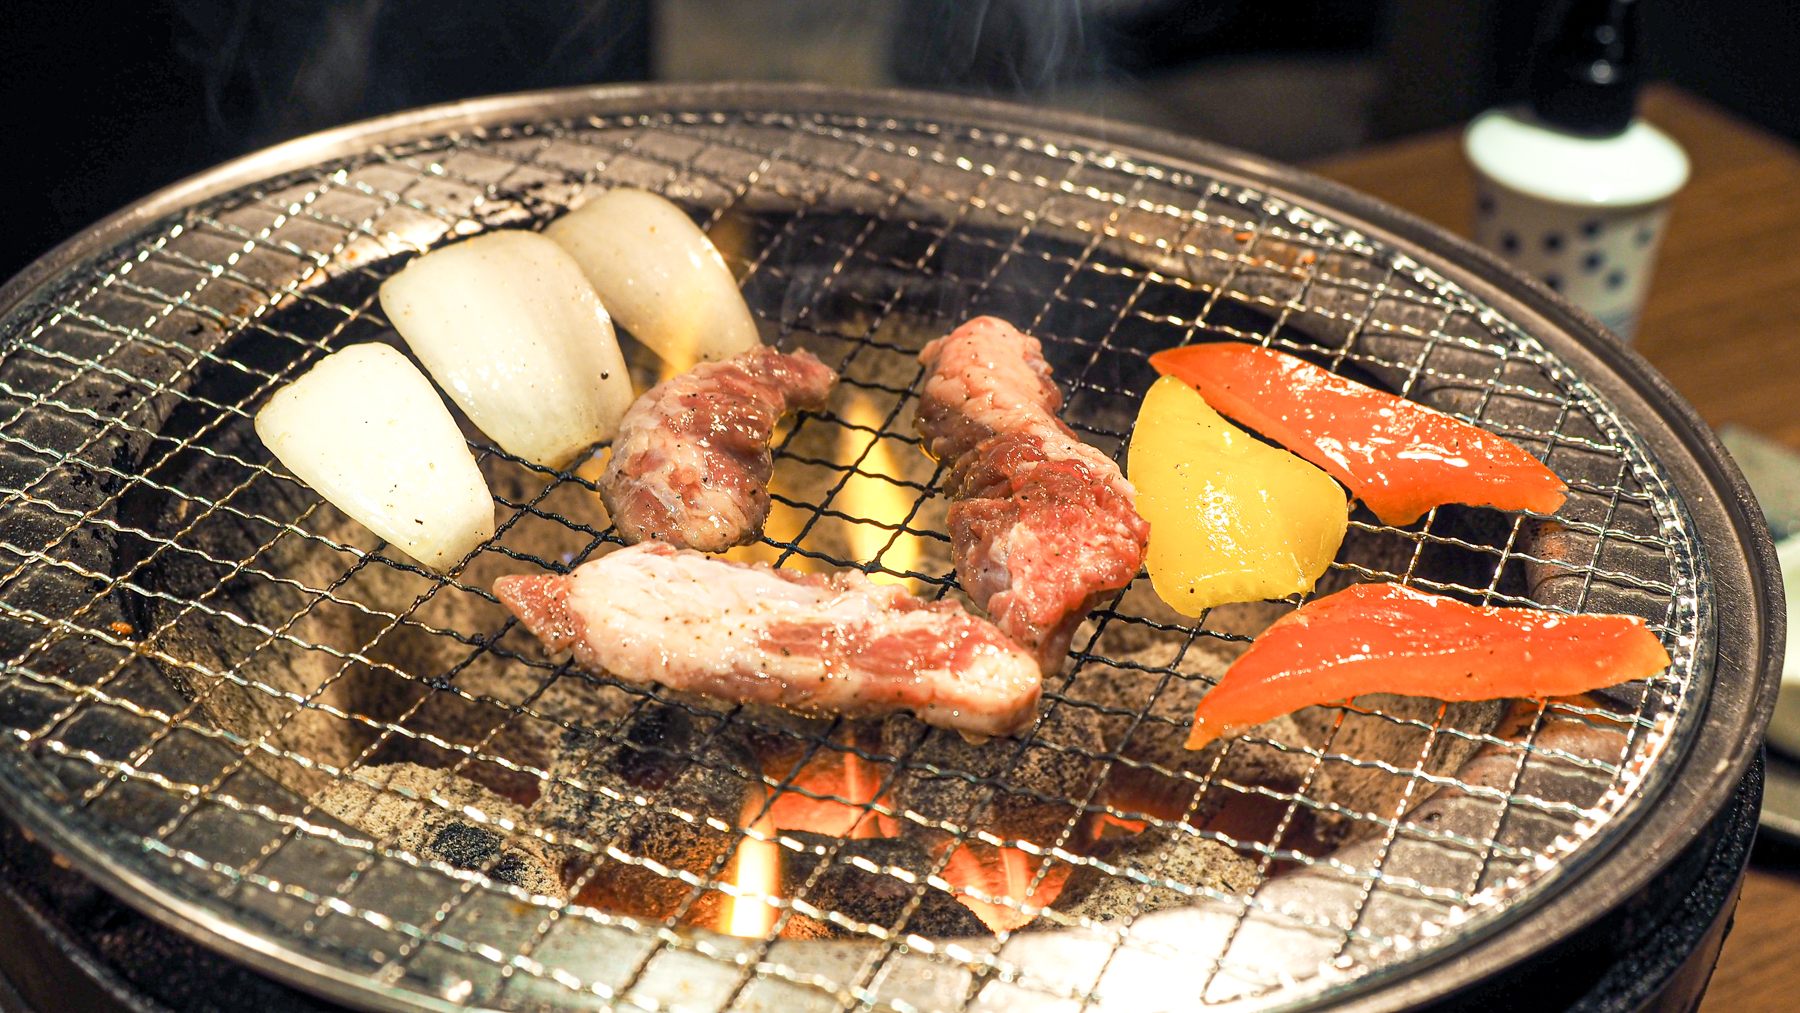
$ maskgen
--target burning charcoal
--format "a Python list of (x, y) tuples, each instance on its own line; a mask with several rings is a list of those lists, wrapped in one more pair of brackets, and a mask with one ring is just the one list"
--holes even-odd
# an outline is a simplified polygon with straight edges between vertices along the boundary
[[(786, 895), (800, 899), (828, 913), (835, 912), (856, 921), (935, 938), (969, 937), (988, 934), (981, 921), (952, 895), (924, 882), (938, 864), (931, 850), (919, 840), (909, 838), (844, 840), (827, 866), (821, 853), (839, 842), (822, 835), (798, 832), (783, 835), (803, 843), (807, 849), (798, 851), (783, 847), (782, 889)], [(909, 883), (890, 872), (878, 871), (888, 866), (911, 873), (916, 881)], [(819, 922), (839, 937), (857, 934), (837, 924)], [(920, 902), (901, 928), (899, 919), (917, 894)]]
[[(385, 717), (385, 695), (361, 665), (345, 669), (337, 651), (354, 651), (380, 637), (380, 616), (353, 609), (312, 608), (313, 588), (335, 587), (345, 578), (344, 561), (305, 538), (281, 538), (267, 545), (268, 525), (256, 517), (298, 517), (316, 503), (316, 493), (294, 482), (265, 482), (245, 489), (247, 515), (237, 511), (206, 511), (190, 518), (191, 499), (152, 493), (132, 497), (119, 508), (129, 524), (177, 538), (192, 551), (152, 554), (141, 579), (161, 593), (143, 597), (146, 630), (161, 630), (157, 650), (175, 661), (164, 669), (214, 723), (245, 738), (291, 751), (318, 765), (287, 762), (259, 750), (250, 759), (264, 773), (308, 797), (330, 790), (330, 778), (317, 767), (344, 767), (360, 756), (375, 738), (370, 728), (331, 717), (332, 711)], [(191, 452), (168, 459), (164, 479), (189, 488), (223, 490), (241, 480), (228, 478), (232, 460), (259, 460), (265, 454), (247, 419), (220, 429), (207, 454)], [(381, 565), (357, 568), (361, 582), (404, 601), (417, 600), (425, 579)], [(373, 550), (375, 539), (327, 505), (310, 518), (308, 530)], [(298, 645), (322, 645), (325, 650), (290, 648), (286, 642), (259, 648), (264, 634), (240, 616), (281, 627)], [(252, 558), (282, 580), (261, 580), (222, 570), (217, 561)], [(230, 608), (193, 610), (181, 603), (220, 594)], [(298, 707), (289, 700), (314, 700), (319, 707)], [(372, 595), (357, 600), (388, 601)]]
[(1259, 879), (1255, 863), (1217, 841), (1192, 835), (1177, 828), (1153, 828), (1141, 834), (1104, 843), (1094, 850), (1093, 858), (1119, 870), (1118, 875), (1093, 865), (1082, 865), (1071, 873), (1054, 907), (1060, 914), (1105, 922), (1194, 903), (1196, 898), (1166, 884), (1239, 895), (1253, 889)]
[[(360, 780), (346, 780), (329, 785), (312, 800), (327, 813), (375, 837), (381, 844), (409, 851), (420, 858), (487, 875), (532, 893), (562, 900), (563, 886), (542, 842), (523, 835), (507, 835), (496, 824), (503, 820), (522, 821), (520, 808), (481, 787), (442, 770), (432, 770), (408, 762), (361, 769)], [(486, 822), (469, 817), (466, 809), (486, 814)]]
[(897, 819), (870, 810), (869, 805), (877, 801), (891, 809), (892, 796), (881, 791), (892, 775), (892, 765), (865, 758), (880, 753), (880, 725), (875, 722), (851, 722), (834, 736), (830, 745), (818, 744), (830, 726), (823, 722), (818, 730), (792, 732), (770, 728), (749, 733), (749, 740), (767, 779), (786, 786), (772, 801), (768, 816), (777, 830), (798, 830), (830, 836), (855, 837), (892, 837), (900, 833)]
[[(432, 692), (408, 711), (389, 709), (378, 713), (408, 713), (404, 724), (420, 736), (396, 736), (383, 745), (382, 758), (429, 762), (429, 735), (455, 742), (481, 743), (480, 751), (524, 768), (549, 769), (561, 752), (562, 724), (576, 723), (605, 728), (627, 715), (642, 695), (579, 672), (549, 673), (493, 651), (470, 650), (466, 658), (447, 657), (441, 636), (414, 626), (399, 626), (370, 653), (408, 672), (454, 671), (455, 692)], [(526, 806), (535, 801), (543, 782), (528, 770), (515, 770), (497, 763), (476, 762), (463, 771), (465, 776)], [(429, 621), (450, 629), (477, 630), (498, 626), (503, 620), (474, 608), (473, 603), (498, 609), (475, 595), (438, 594)], [(511, 707), (525, 705), (537, 717), (521, 721)]]
[(1061, 893), (1071, 872), (1071, 866), (1062, 861), (1031, 854), (1018, 848), (991, 845), (978, 841), (967, 841), (955, 846), (949, 855), (942, 873), (943, 878), (957, 888), (956, 898), (971, 910), (993, 932), (1011, 931), (1023, 927), (1035, 918), (1034, 910), (1048, 907)]
[[(1261, 788), (1284, 796), (1302, 791), (1312, 798), (1330, 790), (1332, 765), (1323, 764), (1300, 747), (1315, 740), (1285, 715), (1250, 730), (1242, 737), (1215, 742), (1193, 753), (1181, 747), (1179, 735), (1156, 735), (1140, 750), (1135, 747), (1136, 735), (1122, 753), (1134, 762), (1114, 765), (1103, 797), (1110, 806), (1129, 817), (1136, 814), (1218, 831), (1239, 839), (1270, 841), (1293, 803), (1276, 795), (1253, 790)], [(1302, 804), (1288, 820), (1287, 844), (1310, 853), (1323, 852), (1342, 838), (1341, 818)], [(1163, 730), (1163, 725), (1146, 723), (1138, 732), (1148, 737)]]
[(787, 922), (781, 927), (780, 936), (785, 939), (824, 940), (842, 937), (842, 931), (830, 924), (798, 913), (791, 913)]
[(1097, 715), (1089, 709), (1056, 705), (1022, 749), (1019, 741), (999, 738), (976, 746), (956, 733), (927, 728), (908, 715), (887, 719), (882, 728), (882, 752), (905, 759), (893, 789), (894, 804), (902, 811), (909, 809), (928, 819), (966, 827), (971, 823), (1000, 837), (1054, 844), (1078, 815), (1077, 805), (1090, 793), (1102, 771), (1102, 763), (1094, 757), (1104, 751)]
[[(1316, 752), (1370, 759), (1424, 758), (1424, 771), (1448, 775), (1472, 753), (1476, 743), (1466, 736), (1439, 734), (1426, 746), (1440, 703), (1426, 698), (1366, 695), (1358, 705), (1381, 711), (1387, 718), (1330, 707), (1306, 708), (1255, 727), (1242, 736), (1189, 753), (1183, 743), (1198, 701), (1247, 644), (1148, 625), (1114, 622), (1102, 636), (1101, 654), (1149, 670), (1141, 673), (1095, 663), (1083, 669), (1067, 695), (1110, 711), (1104, 721), (1107, 745), (1129, 761), (1113, 765), (1104, 798), (1115, 808), (1220, 831), (1238, 839), (1272, 843), (1276, 828), (1287, 819), (1282, 846), (1321, 856), (1360, 833), (1380, 832), (1377, 824), (1355, 820), (1324, 807), (1334, 804), (1351, 811), (1391, 812), (1402, 802), (1408, 778), (1374, 766), (1318, 758)], [(1252, 635), (1291, 608), (1281, 603), (1251, 603), (1212, 610), (1204, 628)], [(1500, 705), (1484, 702), (1449, 704), (1442, 725), (1462, 729), (1491, 728)], [(1145, 588), (1132, 587), (1127, 604), (1152, 618), (1165, 619)], [(1303, 791), (1311, 805), (1278, 797)], [(1148, 714), (1125, 739), (1134, 714)]]
[[(1441, 702), (1432, 698), (1371, 694), (1357, 698), (1358, 707), (1380, 713), (1362, 713), (1325, 707), (1307, 708), (1292, 716), (1308, 741), (1324, 747), (1330, 754), (1394, 762), (1407, 771), (1416, 765), (1428, 774), (1449, 776), (1475, 753), (1479, 743), (1468, 736), (1434, 733), (1433, 727), (1473, 730), (1492, 728), (1507, 705), (1502, 701)], [(1308, 792), (1312, 798), (1367, 812), (1394, 813), (1407, 797), (1413, 775), (1336, 761), (1325, 764), (1331, 776)], [(1366, 820), (1346, 829), (1351, 837), (1359, 838), (1383, 833), (1379, 824)], [(1413, 788), (1413, 802), (1420, 794)]]
[[(1111, 657), (1149, 669), (1144, 673), (1096, 664), (1083, 669), (1067, 695), (1104, 711), (1105, 744), (1126, 760), (1112, 765), (1103, 799), (1115, 809), (1220, 831), (1245, 840), (1269, 841), (1292, 803), (1248, 788), (1292, 795), (1303, 787), (1311, 798), (1331, 798), (1333, 777), (1343, 766), (1321, 762), (1306, 749), (1317, 749), (1324, 739), (1315, 726), (1300, 723), (1295, 716), (1283, 716), (1252, 729), (1240, 738), (1215, 742), (1196, 752), (1185, 749), (1185, 736), (1200, 698), (1244, 648), (1245, 643), (1138, 624), (1115, 623), (1108, 628), (1100, 648)], [(1309, 853), (1323, 853), (1343, 837), (1342, 817), (1301, 805), (1289, 821), (1286, 844)], [(1250, 603), (1213, 609), (1206, 626), (1254, 633), (1290, 608), (1277, 603)], [(1129, 601), (1154, 616), (1158, 607), (1143, 599), (1149, 590), (1134, 586)]]
[[(1146, 580), (1139, 580), (1127, 591), (1123, 608), (1145, 615), (1160, 625), (1115, 621), (1106, 627), (1095, 649), (1112, 663), (1097, 660), (1083, 667), (1064, 693), (1070, 700), (1102, 711), (1101, 730), (1107, 747), (1136, 761), (1175, 770), (1192, 760), (1183, 743), (1198, 702), (1249, 643), (1185, 631), (1181, 624), (1192, 623), (1163, 606)], [(1209, 610), (1204, 629), (1252, 635), (1292, 609), (1282, 604), (1258, 602), (1224, 606)]]
[[(773, 756), (797, 758), (811, 742), (827, 738), (838, 721), (832, 718), (807, 715), (772, 707), (746, 705), (743, 710), (746, 716), (744, 735), (754, 752), (766, 762)], [(864, 734), (859, 730), (869, 722), (843, 721), (844, 730), (838, 734), (860, 737)]]
[[(608, 908), (661, 919), (675, 913), (692, 889), (674, 876), (642, 864), (614, 862), (602, 853), (610, 846), (644, 861), (704, 877), (726, 856), (735, 839), (716, 825), (737, 826), (750, 785), (755, 782), (757, 765), (734, 728), (714, 732), (712, 721), (670, 704), (652, 700), (623, 726), (605, 736), (585, 729), (571, 730), (564, 738), (562, 755), (552, 769), (554, 779), (529, 811), (528, 819), (564, 840), (582, 843), (571, 850), (565, 874), (588, 877), (579, 899)], [(596, 874), (590, 869), (595, 860), (608, 864)]]

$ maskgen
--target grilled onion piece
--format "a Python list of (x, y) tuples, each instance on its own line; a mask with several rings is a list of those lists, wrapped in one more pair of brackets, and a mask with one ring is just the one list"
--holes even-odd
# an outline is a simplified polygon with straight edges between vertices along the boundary
[(258, 436), (281, 463), (336, 507), (425, 566), (444, 571), (495, 533), (494, 502), (459, 429), (428, 379), (399, 351), (382, 344), (358, 344), (327, 356), (302, 377), (275, 393), (253, 421)]
[(544, 234), (563, 246), (580, 265), (610, 311), (627, 330), (679, 372), (699, 361), (717, 361), (732, 357), (761, 344), (754, 321), (725, 262), (708, 238), (679, 207), (655, 193), (621, 188), (605, 193), (547, 226)]
[(531, 231), (494, 232), (425, 253), (381, 285), (380, 302), (389, 319), (424, 366), (476, 426), (508, 452), (545, 467), (563, 466), (592, 444), (611, 438), (634, 396), (609, 315), (578, 266), (557, 244)]

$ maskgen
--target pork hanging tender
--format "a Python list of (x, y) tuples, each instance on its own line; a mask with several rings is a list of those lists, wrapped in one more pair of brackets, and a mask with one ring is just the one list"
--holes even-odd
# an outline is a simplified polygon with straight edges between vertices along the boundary
[(759, 537), (771, 505), (767, 485), (772, 469), (771, 440), (777, 421), (790, 410), (822, 407), (838, 375), (806, 350), (787, 353), (759, 346), (722, 362), (704, 363), (645, 392), (625, 414), (607, 466), (598, 485), (619, 534), (629, 543), (658, 539), (678, 547), (717, 552)]
[(1135, 491), (1110, 458), (1083, 442), (1056, 415), (1063, 401), (1037, 339), (994, 317), (979, 317), (926, 346), (919, 355), (927, 370), (916, 419), (928, 453), (950, 465), (944, 489), (953, 500), (948, 517), (955, 567), (965, 592), (986, 610), (1000, 630), (1033, 652), (1046, 672), (1058, 667), (1076, 627), (1094, 605), (1136, 578), (1150, 530), (1135, 508)]
[(1041, 679), (1034, 659), (988, 622), (947, 601), (929, 602), (850, 570), (816, 575), (722, 560), (647, 541), (582, 565), (568, 575), (516, 575), (497, 579), (493, 591), (552, 652), (571, 650), (577, 664), (635, 683), (653, 683), (726, 701), (779, 707), (802, 712), (860, 717), (910, 710), (926, 723), (976, 736), (1005, 735), (1019, 730), (1034, 718)]

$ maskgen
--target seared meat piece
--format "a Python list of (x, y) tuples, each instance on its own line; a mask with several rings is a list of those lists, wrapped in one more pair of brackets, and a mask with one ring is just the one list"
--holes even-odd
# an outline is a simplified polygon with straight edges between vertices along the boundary
[(495, 593), (552, 652), (572, 649), (578, 664), (623, 678), (736, 702), (776, 706), (803, 712), (872, 716), (910, 709), (927, 723), (975, 735), (1001, 735), (1016, 731), (1034, 716), (1041, 678), (1031, 658), (987, 622), (948, 602), (926, 602), (895, 587), (875, 584), (861, 573), (806, 574), (755, 564), (732, 563), (648, 541), (583, 565), (567, 576), (508, 576), (495, 581)]
[(1055, 417), (1064, 402), (1037, 340), (997, 317), (980, 317), (967, 322), (947, 336), (928, 343), (918, 356), (929, 370), (917, 412), (917, 426), (932, 457), (954, 463), (996, 434), (1045, 428), (1070, 436), (1070, 431)]
[(756, 539), (771, 507), (766, 486), (773, 468), (769, 443), (779, 417), (795, 408), (821, 408), (838, 375), (806, 350), (784, 353), (760, 346), (726, 361), (701, 364), (646, 391), (625, 414), (599, 487), (616, 528), (626, 541), (660, 540), (681, 547), (715, 552)]
[(1031, 650), (1046, 671), (1058, 666), (1076, 626), (1099, 600), (1131, 583), (1141, 564), (1150, 528), (1135, 510), (1135, 491), (1110, 458), (1082, 442), (1055, 414), (1063, 402), (1037, 340), (996, 318), (982, 316), (924, 347), (919, 356), (928, 369), (916, 418), (928, 452), (950, 464), (945, 490), (954, 499), (948, 517), (955, 567), (964, 589), (1003, 632)]

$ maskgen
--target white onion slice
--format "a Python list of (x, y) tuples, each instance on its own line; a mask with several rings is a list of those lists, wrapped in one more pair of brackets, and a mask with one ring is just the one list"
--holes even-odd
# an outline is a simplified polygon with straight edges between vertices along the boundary
[(380, 302), (390, 321), (432, 376), (478, 428), (508, 452), (540, 465), (561, 467), (590, 445), (611, 438), (634, 396), (608, 312), (574, 260), (552, 241), (530, 231), (498, 231), (425, 253), (381, 285)]
[(700, 360), (718, 361), (741, 353), (760, 344), (756, 325), (725, 262), (708, 238), (681, 209), (660, 195), (641, 190), (619, 189), (606, 192), (547, 226), (544, 234), (565, 247), (580, 264), (604, 303), (624, 327), (676, 370), (684, 370)]
[(301, 377), (275, 393), (253, 421), (259, 438), (282, 464), (340, 510), (427, 567), (444, 571), (495, 534), (493, 499), (460, 430), (432, 384), (402, 353), (384, 344), (358, 344), (328, 355)]

